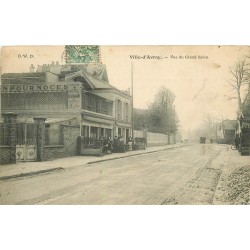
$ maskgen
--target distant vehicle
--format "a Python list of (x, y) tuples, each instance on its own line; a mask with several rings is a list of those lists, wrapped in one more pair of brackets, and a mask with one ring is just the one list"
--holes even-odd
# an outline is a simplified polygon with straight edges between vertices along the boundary
[(141, 150), (141, 149), (145, 150), (147, 146), (147, 139), (143, 137), (137, 137), (134, 139), (133, 150)]
[(200, 142), (201, 144), (205, 144), (206, 142), (206, 137), (200, 137)]

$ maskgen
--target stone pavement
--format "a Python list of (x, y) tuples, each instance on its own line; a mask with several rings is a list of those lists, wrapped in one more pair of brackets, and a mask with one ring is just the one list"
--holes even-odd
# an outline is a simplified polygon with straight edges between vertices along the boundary
[(145, 150), (130, 151), (123, 153), (115, 153), (101, 157), (95, 156), (81, 156), (67, 157), (53, 160), (49, 161), (39, 162), (20, 162), (16, 164), (2, 165), (0, 167), (0, 180), (7, 179), (29, 175), (37, 174), (47, 172), (55, 171), (64, 169), (69, 168), (79, 167), (88, 164), (105, 161), (128, 157), (132, 157), (132, 156), (155, 152), (174, 148), (179, 147), (186, 146), (189, 144), (183, 144), (179, 143), (177, 144), (149, 147)]

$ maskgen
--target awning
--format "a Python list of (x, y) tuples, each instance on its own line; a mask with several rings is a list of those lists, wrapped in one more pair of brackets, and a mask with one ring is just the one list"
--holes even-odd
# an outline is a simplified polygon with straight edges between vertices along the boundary
[(111, 120), (101, 119), (103, 118), (92, 117), (84, 114), (83, 116), (83, 120), (91, 121), (96, 123), (103, 124), (113, 125), (114, 123), (115, 122)]
[(132, 124), (130, 123), (126, 123), (118, 122), (117, 121), (116, 126), (128, 128), (132, 128)]

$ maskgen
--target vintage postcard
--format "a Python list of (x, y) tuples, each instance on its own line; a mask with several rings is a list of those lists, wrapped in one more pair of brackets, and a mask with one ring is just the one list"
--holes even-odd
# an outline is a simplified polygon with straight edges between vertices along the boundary
[(250, 204), (250, 46), (128, 46), (66, 45), (64, 46), (9, 46), (1, 48), (0, 161), (0, 204), (16, 204), (137, 205), (191, 205)]

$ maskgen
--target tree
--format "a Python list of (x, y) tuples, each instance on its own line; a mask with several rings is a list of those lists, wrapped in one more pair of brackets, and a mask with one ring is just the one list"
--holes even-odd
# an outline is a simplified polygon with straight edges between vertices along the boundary
[(178, 118), (175, 110), (174, 103), (175, 96), (173, 92), (165, 87), (163, 85), (159, 90), (155, 96), (153, 103), (150, 104), (148, 110), (148, 123), (149, 131), (167, 134), (174, 133), (174, 135), (177, 131), (178, 125)]
[(250, 85), (249, 83), (248, 90), (247, 94), (245, 98), (245, 99), (242, 104), (242, 112), (244, 116), (250, 117)]
[(141, 130), (143, 128), (147, 128), (148, 126), (148, 110), (146, 109), (135, 109), (134, 107), (134, 129), (137, 130)]
[(217, 125), (219, 121), (216, 118), (209, 114), (208, 113), (203, 121), (202, 125), (201, 130), (202, 131), (204, 136), (212, 138), (216, 138), (217, 136)]
[(249, 85), (250, 77), (250, 72), (249, 63), (247, 63), (246, 58), (242, 59), (238, 59), (238, 60), (234, 65), (233, 67), (229, 67), (231, 78), (228, 82), (236, 92), (237, 93), (238, 105), (238, 114), (239, 116), (242, 112), (242, 103), (243, 105), (242, 98), (242, 93), (244, 85)]

